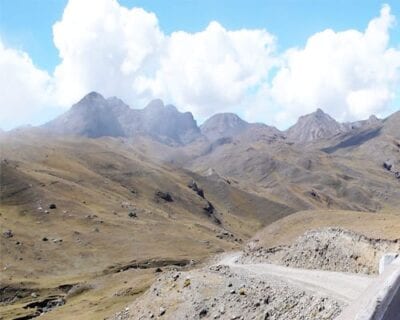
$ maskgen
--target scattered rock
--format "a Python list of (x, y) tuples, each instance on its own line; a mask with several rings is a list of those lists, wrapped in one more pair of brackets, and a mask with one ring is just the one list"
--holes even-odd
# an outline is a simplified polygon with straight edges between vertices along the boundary
[(188, 278), (186, 279), (185, 280), (183, 286), (184, 288), (190, 286), (191, 282), (192, 281)]
[(173, 280), (176, 281), (178, 280), (179, 276), (179, 274), (177, 273), (173, 276)]
[(49, 205), (49, 209), (56, 209), (57, 208), (56, 204), (53, 203)]
[(135, 212), (131, 212), (133, 211), (129, 212), (128, 216), (131, 218), (137, 218), (137, 213)]
[(48, 238), (47, 237), (43, 237), (42, 240), (42, 241), (47, 242), (48, 240)]
[[(180, 277), (171, 285), (171, 280), (177, 273), (173, 271), (163, 273), (146, 293), (132, 303), (131, 310), (135, 310), (135, 315), (131, 314), (124, 318), (119, 317), (119, 312), (112, 320), (118, 320), (149, 319), (149, 314), (153, 313), (160, 316), (166, 312), (169, 314), (164, 318), (176, 319), (265, 319), (267, 313), (267, 320), (322, 320), (320, 319), (331, 320), (335, 319), (346, 305), (342, 302), (329, 297), (304, 290), (273, 277), (250, 277), (228, 266), (218, 265), (213, 265), (202, 268), (180, 273)], [(190, 277), (192, 290), (182, 290), (182, 284)], [(231, 285), (239, 290), (231, 294), (227, 288)], [(155, 310), (155, 306), (162, 306), (159, 313)], [(245, 294), (240, 294), (240, 288), (246, 289)], [(269, 303), (263, 303), (266, 298)], [(173, 306), (167, 310), (166, 306)]]
[(156, 274), (157, 273), (161, 273), (162, 271), (162, 269), (158, 267), (158, 268), (155, 269)]
[(169, 192), (157, 191), (155, 194), (156, 198), (161, 199), (167, 202), (173, 202), (173, 199), (170, 193)]
[(166, 309), (164, 307), (160, 307), (159, 310), (159, 316), (162, 316), (166, 313)]
[(391, 162), (387, 161), (386, 160), (383, 164), (383, 168), (389, 171), (391, 171), (391, 170), (393, 166)]
[(3, 236), (6, 238), (12, 238), (14, 235), (12, 231), (13, 230), (7, 230), (3, 232)]
[(200, 197), (205, 198), (203, 189), (199, 188), (197, 184), (193, 179), (188, 185), (189, 188), (191, 189), (199, 195)]
[(202, 318), (206, 316), (207, 316), (208, 312), (209, 311), (205, 308), (203, 308), (199, 313), (200, 318)]
[(203, 207), (203, 209), (209, 216), (213, 214), (215, 209), (212, 203), (208, 201), (207, 202), (207, 203), (205, 207)]

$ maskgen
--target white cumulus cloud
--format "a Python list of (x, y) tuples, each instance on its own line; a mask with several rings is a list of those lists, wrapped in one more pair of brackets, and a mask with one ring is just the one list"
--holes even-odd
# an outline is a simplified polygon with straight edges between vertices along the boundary
[(231, 109), (239, 104), (248, 90), (266, 76), (274, 61), (272, 57), (275, 41), (274, 37), (264, 30), (248, 30), (228, 31), (216, 22), (211, 22), (205, 30), (197, 33), (190, 33), (179, 31), (166, 35), (160, 30), (156, 16), (139, 8), (127, 9), (114, 0), (70, 0), (64, 12), (62, 19), (54, 25), (54, 42), (60, 53), (62, 61), (55, 71), (55, 79), (58, 86), (58, 96), (62, 104), (71, 103), (89, 91), (95, 90), (107, 95), (116, 95), (139, 106), (155, 96), (176, 104), (179, 108), (192, 111), (198, 116), (209, 116), (217, 111)]
[(385, 113), (394, 97), (399, 84), (400, 51), (389, 47), (389, 32), (395, 21), (395, 17), (391, 14), (389, 6), (385, 5), (381, 8), (380, 16), (371, 20), (364, 32), (353, 30), (338, 32), (329, 29), (315, 34), (309, 38), (304, 48), (296, 48), (290, 49), (283, 55), (283, 64), (271, 84), (271, 96), (281, 108), (275, 118), (277, 123), (293, 122), (297, 117), (305, 113), (314, 111), (318, 106), (340, 120), (351, 120), (365, 118), (374, 113), (379, 115)]
[(228, 31), (216, 22), (211, 22), (204, 31), (192, 34), (185, 32), (174, 32), (167, 40), (166, 52), (161, 58), (161, 63), (155, 78), (151, 79), (148, 83), (144, 82), (144, 87), (148, 87), (154, 95), (164, 97), (169, 101), (173, 101), (178, 105), (189, 110), (202, 117), (211, 115), (215, 113), (233, 109), (238, 106), (247, 95), (248, 91), (253, 87), (257, 85), (267, 76), (270, 69), (275, 63), (274, 53), (275, 45), (275, 38), (264, 30), (246, 30)]
[(55, 44), (62, 60), (56, 69), (54, 75), (57, 86), (57, 96), (61, 104), (70, 104), (90, 91), (98, 91), (107, 96), (115, 95), (132, 102), (145, 93), (135, 86), (136, 79), (142, 77), (151, 77), (158, 68), (159, 58), (164, 45), (164, 34), (160, 31), (156, 15), (139, 8), (127, 9), (114, 0), (70, 0), (65, 9), (61, 20), (55, 24), (53, 28)]
[(5, 129), (10, 129), (17, 126), (31, 122), (33, 118), (49, 104), (51, 99), (51, 76), (46, 72), (41, 70), (35, 66), (27, 53), (22, 51), (6, 47), (0, 38), (0, 85), (1, 89), (0, 100), (0, 122)]

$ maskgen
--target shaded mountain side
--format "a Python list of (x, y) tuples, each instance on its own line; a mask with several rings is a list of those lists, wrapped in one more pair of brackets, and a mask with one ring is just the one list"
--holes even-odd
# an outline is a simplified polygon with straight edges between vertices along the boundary
[(353, 147), (357, 147), (361, 145), (370, 140), (379, 136), (382, 128), (378, 127), (379, 128), (376, 128), (365, 130), (355, 134), (356, 133), (348, 134), (348, 138), (345, 138), (345, 136), (341, 137), (342, 142), (340, 142), (336, 145), (322, 149), (322, 151), (329, 153), (333, 153), (338, 150), (340, 149)]
[(399, 113), (395, 113), (384, 120), (373, 121), (361, 127), (348, 132), (342, 133), (327, 139), (317, 141), (307, 146), (308, 149), (317, 150), (319, 149), (330, 154), (336, 159), (352, 159), (355, 164), (357, 162), (362, 163), (366, 161), (370, 163), (370, 168), (379, 171), (391, 181), (396, 180), (400, 181), (400, 174), (396, 174), (400, 171), (400, 120)]
[(200, 135), (200, 131), (193, 116), (190, 112), (181, 113), (172, 105), (166, 105), (165, 107), (161, 100), (153, 100), (142, 110), (141, 121), (141, 126), (138, 127), (137, 131), (138, 133), (142, 132), (157, 137), (165, 137), (182, 144), (186, 144), (194, 140)]
[(72, 106), (70, 110), (41, 127), (52, 133), (58, 135), (70, 135), (83, 136), (93, 138), (97, 138), (103, 136), (111, 136), (115, 137), (120, 136), (125, 136), (125, 133), (116, 116), (109, 107), (108, 102), (99, 93), (92, 92), (87, 95), (78, 102)]
[(191, 113), (181, 113), (174, 106), (170, 105), (165, 106), (161, 100), (153, 100), (143, 109), (132, 109), (121, 100), (115, 97), (106, 99), (96, 92), (92, 92), (71, 107), (66, 113), (43, 125), (42, 128), (53, 134), (60, 135), (72, 135), (96, 138), (105, 136), (118, 137), (132, 137), (140, 135), (147, 135), (152, 137), (167, 144), (185, 144), (191, 142), (200, 135), (200, 131)]

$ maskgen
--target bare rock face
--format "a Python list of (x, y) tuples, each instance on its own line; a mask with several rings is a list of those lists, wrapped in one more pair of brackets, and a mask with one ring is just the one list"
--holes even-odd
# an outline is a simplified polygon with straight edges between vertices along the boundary
[(42, 127), (52, 133), (57, 134), (83, 136), (94, 138), (105, 136), (118, 137), (120, 136), (131, 137), (139, 135), (145, 135), (150, 136), (160, 141), (175, 144), (185, 144), (191, 142), (200, 135), (200, 131), (191, 113), (181, 113), (174, 106), (170, 105), (165, 106), (161, 100), (154, 100), (147, 105), (144, 109), (132, 109), (121, 100), (115, 97), (106, 99), (95, 91), (86, 96), (72, 107), (69, 111), (55, 119), (47, 123)]
[(297, 123), (293, 126), (287, 130), (287, 136), (289, 140), (296, 142), (304, 143), (313, 141), (318, 139), (327, 138), (331, 137), (339, 133), (346, 131), (345, 127), (320, 109), (318, 108), (316, 112), (300, 117)]
[(70, 110), (53, 120), (45, 124), (43, 128), (55, 134), (84, 136), (92, 138), (95, 138), (103, 136), (109, 136), (116, 137), (125, 135), (124, 131), (116, 116), (109, 107), (107, 100), (102, 96), (95, 92), (91, 92), (83, 98), (77, 103), (72, 106)]
[(200, 135), (200, 131), (195, 120), (190, 112), (181, 113), (172, 105), (165, 105), (161, 100), (157, 99), (150, 102), (144, 109), (140, 111), (141, 126), (137, 128), (137, 132), (143, 132), (161, 138), (168, 138), (180, 143), (185, 144), (190, 142)]

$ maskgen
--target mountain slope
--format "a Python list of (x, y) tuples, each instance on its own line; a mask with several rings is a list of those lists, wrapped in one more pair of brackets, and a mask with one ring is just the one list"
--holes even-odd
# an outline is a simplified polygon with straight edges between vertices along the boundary
[[(10, 305), (0, 306), (2, 315), (9, 319), (32, 314), (34, 310), (23, 308), (29, 302), (57, 295), (66, 301), (66, 310), (74, 310), (74, 316), (81, 318), (81, 314), (98, 312), (98, 318), (104, 318), (105, 312), (109, 314), (131, 298), (130, 294), (121, 294), (119, 290), (134, 291), (130, 286), (143, 289), (136, 281), (144, 277), (151, 280), (157, 267), (167, 268), (187, 265), (221, 251), (236, 249), (259, 228), (294, 212), (289, 206), (241, 189), (239, 185), (221, 177), (203, 177), (187, 171), (169, 166), (155, 164), (126, 141), (112, 138), (89, 139), (74, 137), (49, 137), (41, 133), (27, 135), (20, 133), (1, 138), (2, 154), (0, 173), (1, 187), (0, 223), (2, 228), (0, 240), (2, 279), (1, 292), (13, 301)], [(84, 293), (69, 297), (60, 288), (86, 288)], [(102, 304), (91, 303), (101, 298)], [(109, 306), (104, 310), (104, 302)]]

